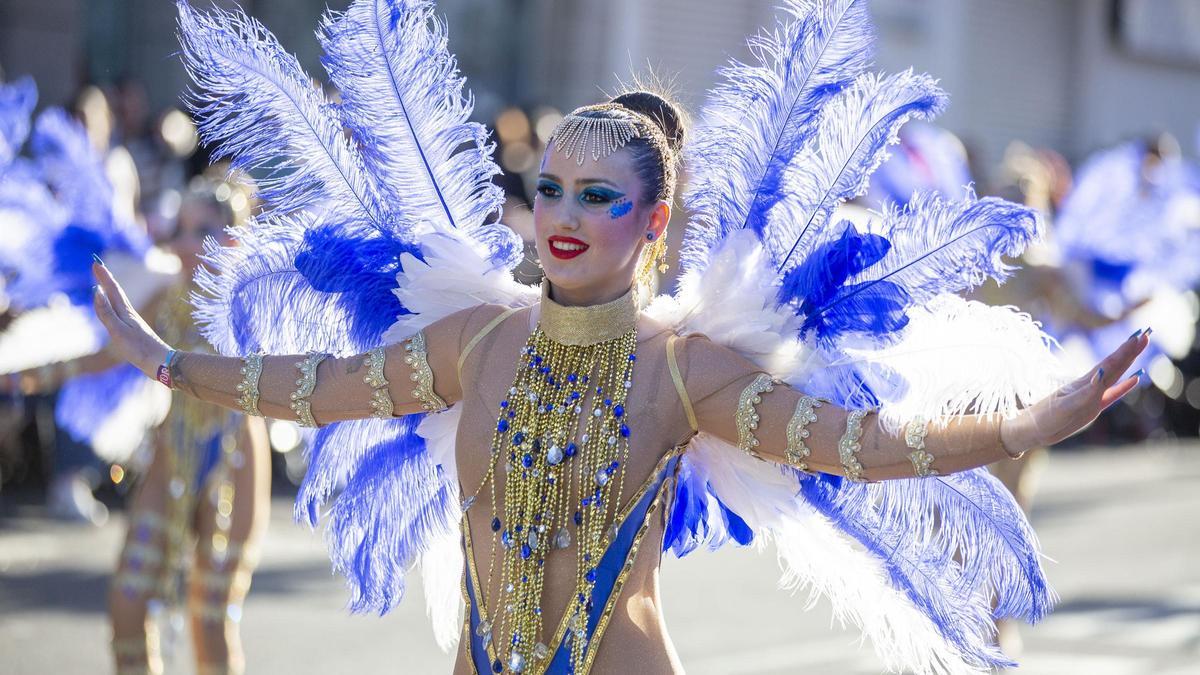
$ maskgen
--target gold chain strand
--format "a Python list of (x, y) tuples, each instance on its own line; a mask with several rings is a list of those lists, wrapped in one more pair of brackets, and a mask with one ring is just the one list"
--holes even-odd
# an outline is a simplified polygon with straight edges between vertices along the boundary
[[(636, 357), (636, 329), (630, 330), (611, 339), (591, 344), (564, 344), (550, 338), (540, 324), (522, 350), (523, 363), (502, 405), (491, 445), (491, 464), (476, 495), (488, 486), (492, 500), (492, 545), (488, 578), (494, 578), (495, 550), (502, 546), (500, 580), (490, 621), (481, 622), (476, 631), (486, 644), (493, 632), (507, 641), (496, 645), (497, 667), (513, 672), (541, 671), (550, 653), (543, 634), (542, 601), (547, 557), (574, 545), (576, 552), (576, 589), (566, 611), (571, 630), (572, 659), (578, 669), (586, 657), (586, 615), (591, 606), (596, 567), (613, 536), (611, 525), (620, 507), (629, 453), (629, 433), (624, 406)], [(503, 491), (503, 505), (496, 504), (498, 491)], [(474, 503), (474, 495), (463, 502), (467, 509)]]
[(905, 425), (904, 433), (906, 446), (913, 450), (907, 455), (914, 466), (914, 474), (918, 477), (926, 477), (939, 475), (938, 471), (930, 467), (935, 458), (925, 450), (925, 441), (928, 431), (928, 425), (924, 418), (918, 416)]

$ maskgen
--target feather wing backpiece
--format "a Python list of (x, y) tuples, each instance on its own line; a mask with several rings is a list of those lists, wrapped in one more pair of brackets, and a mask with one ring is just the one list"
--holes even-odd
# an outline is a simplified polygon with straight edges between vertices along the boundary
[[(206, 143), (259, 178), (267, 210), (250, 225), (234, 232), (238, 247), (208, 246), (209, 271), (197, 277), (204, 292), (194, 300), (207, 337), (221, 353), (360, 352), (403, 337), (454, 311), (483, 301), (512, 302), (532, 296), (510, 276), (522, 250), (520, 239), (497, 221), (503, 196), (489, 179), (498, 172), (485, 128), (468, 120), (473, 107), (430, 1), (421, 0), (357, 0), (343, 13), (327, 13), (319, 33), (330, 82), (340, 90), (340, 103), (333, 103), (261, 24), (239, 11), (199, 12), (179, 2), (179, 27), (185, 64), (196, 86), (190, 103)], [(444, 437), (424, 438), (415, 431), (422, 420), (417, 416), (392, 421), (346, 422), (319, 430), (310, 448), (309, 469), (297, 499), (297, 515), (315, 525), (330, 498), (328, 534), (334, 566), (350, 580), (353, 610), (385, 612), (402, 598), (406, 570), (453, 543), (460, 514), (454, 465), (430, 452)], [(439, 620), (438, 640), (451, 643), (458, 632)], [(424, 290), (430, 285), (454, 290), (453, 297)], [(444, 587), (426, 593), (431, 598), (446, 598)]]
[[(0, 372), (12, 372), (91, 354), (103, 347), (103, 332), (91, 307), (91, 256), (100, 254), (122, 267), (121, 278), (130, 282), (134, 268), (141, 269), (150, 244), (142, 228), (118, 216), (102, 156), (95, 150), (83, 126), (62, 109), (48, 108), (31, 124), (31, 115), (38, 95), (33, 81), (26, 79), (0, 88), (0, 231), (0, 274), (5, 301), (17, 316), (0, 338)], [(162, 421), (170, 396), (128, 364), (94, 374), (77, 376), (65, 382), (56, 401), (55, 418), (60, 427), (108, 461), (126, 461), (152, 427)], [(19, 155), (28, 138), (28, 156)]]
[[(1012, 308), (990, 307), (957, 296), (990, 278), (1002, 280), (1011, 270), (1002, 257), (1017, 255), (1041, 233), (1037, 214), (1017, 205), (964, 192), (957, 199), (919, 192), (904, 206), (889, 206), (863, 229), (838, 218), (838, 205), (863, 193), (906, 119), (928, 119), (943, 109), (946, 98), (929, 77), (908, 72), (886, 77), (869, 71), (873, 33), (863, 0), (792, 1), (776, 29), (751, 40), (755, 61), (730, 64), (706, 105), (686, 159), (692, 179), (684, 200), (692, 221), (685, 237), (680, 285), (674, 296), (659, 298), (650, 310), (685, 333), (701, 333), (740, 352), (789, 384), (849, 407), (879, 407), (881, 422), (897, 430), (903, 419), (969, 412), (1007, 414), (1053, 389), (1061, 380), (1050, 342), (1034, 321)], [(1007, 663), (994, 644), (994, 618), (1040, 619), (1052, 605), (1033, 532), (1005, 489), (983, 469), (925, 479), (857, 485), (833, 476), (800, 474), (746, 458), (724, 442), (701, 433), (685, 457), (665, 546), (679, 555), (728, 542), (774, 541), (788, 583), (828, 597), (839, 616), (858, 622), (889, 667), (920, 672), (978, 672)]]

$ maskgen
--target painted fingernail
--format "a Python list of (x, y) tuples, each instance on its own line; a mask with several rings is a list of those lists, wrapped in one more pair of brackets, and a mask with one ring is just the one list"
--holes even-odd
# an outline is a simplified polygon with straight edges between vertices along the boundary
[(1131, 341), (1137, 338), (1144, 332), (1143, 329), (1139, 329), (1133, 333), (1129, 336), (1128, 340)]
[(1144, 335), (1148, 336), (1153, 333), (1153, 329), (1152, 327), (1148, 327), (1148, 328), (1144, 330)]
[(1104, 375), (1104, 369), (1100, 368), (1096, 373), (1093, 378), (1093, 383), (1098, 382), (1102, 380)]
[(1140, 369), (1133, 373), (1132, 377), (1137, 378), (1140, 383), (1143, 380), (1146, 374), (1145, 369)]
[(97, 254), (93, 253), (92, 256), (94, 262), (102, 266), (102, 267), (106, 267), (105, 263), (104, 262)]

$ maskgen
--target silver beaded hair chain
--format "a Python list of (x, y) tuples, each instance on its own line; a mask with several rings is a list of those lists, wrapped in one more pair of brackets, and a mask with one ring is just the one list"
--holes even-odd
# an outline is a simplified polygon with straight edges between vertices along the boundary
[(563, 153), (567, 158), (576, 157), (577, 165), (582, 165), (586, 156), (590, 154), (593, 162), (612, 154), (622, 148), (634, 138), (649, 138), (653, 131), (648, 134), (632, 119), (608, 117), (595, 117), (587, 116), (581, 113), (620, 110), (634, 115), (638, 114), (618, 104), (609, 103), (579, 108), (563, 118), (556, 127), (551, 137), (557, 151)]

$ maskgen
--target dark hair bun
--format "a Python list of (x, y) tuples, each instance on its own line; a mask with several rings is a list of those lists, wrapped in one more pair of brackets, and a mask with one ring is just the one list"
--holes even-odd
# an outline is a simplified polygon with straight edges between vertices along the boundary
[(615, 97), (610, 101), (633, 111), (644, 115), (655, 121), (663, 132), (672, 150), (677, 154), (682, 148), (685, 137), (685, 124), (682, 111), (677, 105), (658, 94), (647, 91), (631, 91)]

